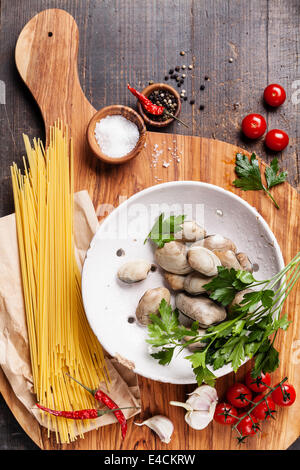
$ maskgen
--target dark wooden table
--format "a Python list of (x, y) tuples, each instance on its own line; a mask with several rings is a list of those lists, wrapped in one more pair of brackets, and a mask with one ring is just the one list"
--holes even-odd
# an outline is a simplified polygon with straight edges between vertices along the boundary
[[(245, 147), (256, 152), (268, 162), (274, 155), (266, 150), (262, 142), (255, 143), (244, 140), (240, 133), (240, 124), (243, 116), (251, 112), (258, 112), (265, 115), (269, 128), (280, 128), (288, 132), (291, 144), (283, 153), (278, 155), (281, 167), (289, 172), (289, 183), (299, 189), (300, 177), (299, 144), (300, 140), (300, 91), (299, 47), (300, 39), (300, 0), (86, 0), (0, 0), (0, 141), (1, 155), (0, 178), (0, 217), (14, 212), (9, 167), (12, 161), (19, 162), (24, 152), (22, 133), (43, 137), (44, 133), (41, 116), (35, 103), (16, 71), (14, 60), (14, 48), (19, 33), (28, 20), (38, 12), (48, 8), (62, 8), (72, 14), (77, 22), (80, 30), (79, 73), (84, 92), (95, 108), (117, 103), (133, 106), (135, 101), (126, 88), (127, 81), (141, 90), (150, 81), (163, 81), (170, 68), (184, 64), (194, 66), (188, 73), (183, 87), (187, 92), (188, 100), (183, 102), (181, 117), (191, 128), (176, 124), (167, 129), (175, 132), (219, 139)], [(18, 424), (0, 396), (0, 449), (37, 449)], [(286, 88), (287, 99), (282, 109), (273, 111), (266, 108), (261, 100), (264, 86), (275, 81)], [(298, 440), (292, 447), (300, 449)], [(195, 99), (195, 105), (190, 104), (191, 99)], [(183, 49), (186, 55), (179, 56)], [(206, 85), (202, 91), (200, 85)]]

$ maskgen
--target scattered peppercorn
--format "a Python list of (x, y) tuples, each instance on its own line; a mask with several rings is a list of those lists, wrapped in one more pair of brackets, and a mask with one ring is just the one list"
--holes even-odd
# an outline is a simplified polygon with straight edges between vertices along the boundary
[(149, 81), (149, 85), (151, 85), (155, 83), (153, 82), (155, 81), (151, 80)]
[(190, 105), (194, 105), (195, 104), (195, 100), (193, 99), (191, 100), (190, 101)]
[(204, 79), (208, 81), (209, 80), (210, 80), (208, 76), (207, 75), (203, 78), (206, 78)]
[(199, 106), (199, 110), (204, 110), (204, 105), (203, 104)]
[(187, 96), (184, 96), (183, 100), (184, 98), (184, 101), (187, 101)]
[(233, 62), (233, 58), (229, 58), (229, 63), (232, 63)]
[(193, 69), (193, 65), (191, 63), (188, 67), (188, 69), (192, 70)]
[(167, 74), (164, 79), (165, 79), (166, 82), (169, 78), (169, 76)]
[(182, 74), (182, 78), (186, 78), (186, 74)]
[(205, 89), (205, 85), (202, 84), (200, 87), (200, 90), (204, 90)]
[(170, 69), (169, 72), (170, 76), (171, 75), (174, 73), (174, 69)]
[(182, 69), (185, 70), (186, 69), (186, 65), (182, 65)]
[(176, 66), (175, 69), (175, 71), (179, 72), (180, 71), (180, 67), (178, 66)]
[(183, 56), (185, 55), (185, 51), (180, 51), (180, 55)]

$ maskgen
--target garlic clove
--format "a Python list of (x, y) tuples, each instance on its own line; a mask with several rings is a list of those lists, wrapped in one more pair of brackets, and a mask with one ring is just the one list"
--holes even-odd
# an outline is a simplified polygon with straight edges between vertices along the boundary
[(161, 415), (156, 415), (146, 420), (141, 423), (133, 423), (139, 426), (147, 425), (145, 426), (147, 426), (153, 431), (157, 434), (161, 441), (167, 444), (170, 442), (171, 438), (174, 428), (173, 424), (171, 420), (165, 416)]

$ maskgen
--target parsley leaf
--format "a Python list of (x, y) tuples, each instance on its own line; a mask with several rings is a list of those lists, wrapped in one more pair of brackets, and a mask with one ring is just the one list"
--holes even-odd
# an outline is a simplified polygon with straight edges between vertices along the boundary
[(272, 372), (278, 368), (279, 364), (279, 353), (270, 342), (270, 340), (266, 340), (261, 346), (258, 351), (256, 355), (254, 367), (252, 373), (253, 378), (258, 377), (262, 372), (266, 373), (267, 372)]
[(166, 365), (170, 363), (172, 359), (175, 348), (176, 347), (168, 347), (170, 348), (166, 348), (156, 353), (152, 353), (151, 356), (159, 361), (159, 364), (164, 365)]
[(214, 387), (215, 383), (216, 377), (206, 366), (205, 368), (200, 366), (193, 369), (193, 370), (195, 374), (198, 385), (202, 385), (200, 384), (205, 383), (210, 386)]
[(279, 173), (278, 159), (274, 158), (271, 163), (269, 167), (267, 167), (265, 171), (265, 175), (267, 183), (267, 187), (270, 188), (285, 181), (286, 181), (287, 176), (287, 172), (286, 171)]
[(206, 355), (205, 351), (201, 352), (195, 352), (195, 353), (191, 355), (186, 357), (192, 364), (193, 370), (195, 374), (197, 381), (198, 384), (200, 385), (204, 382), (209, 385), (214, 386), (215, 380), (216, 378), (214, 374), (207, 368), (206, 363)]
[(237, 152), (236, 159), (236, 164), (235, 171), (239, 178), (232, 183), (236, 186), (240, 188), (245, 191), (248, 190), (258, 190), (263, 189), (263, 186), (260, 173), (259, 164), (257, 159), (255, 153), (251, 153), (250, 162), (246, 155)]
[(211, 298), (219, 302), (224, 306), (229, 305), (233, 300), (237, 292), (245, 289), (248, 285), (252, 284), (255, 280), (251, 273), (243, 271), (237, 271), (233, 268), (229, 269), (219, 265), (218, 270), (218, 275), (212, 279), (209, 283), (203, 286), (209, 293)]
[(251, 154), (250, 161), (247, 156), (238, 152), (236, 155), (236, 161), (235, 172), (239, 178), (233, 181), (233, 184), (237, 187), (245, 191), (252, 190), (263, 190), (273, 201), (277, 209), (280, 208), (269, 191), (270, 188), (285, 181), (287, 177), (287, 172), (279, 172), (278, 159), (274, 157), (269, 167), (266, 168), (265, 172), (265, 176), (267, 184), (267, 188), (262, 182), (258, 159), (256, 157), (255, 153)]
[(144, 241), (144, 245), (148, 239), (152, 240), (159, 248), (163, 247), (165, 243), (175, 240), (174, 234), (178, 232), (182, 229), (182, 224), (185, 218), (185, 215), (177, 215), (179, 216), (172, 215), (165, 219), (163, 213), (161, 213), (148, 235)]

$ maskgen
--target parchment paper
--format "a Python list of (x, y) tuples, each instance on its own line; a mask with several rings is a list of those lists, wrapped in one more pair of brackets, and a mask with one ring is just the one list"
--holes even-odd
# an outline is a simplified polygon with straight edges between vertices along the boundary
[[(36, 399), (33, 393), (33, 387), (25, 313), (24, 306), (16, 229), (15, 214), (0, 219), (0, 364), (15, 394), (27, 409), (33, 414), (40, 424), (44, 425), (39, 411), (35, 406)], [(109, 395), (120, 407), (135, 406), (139, 409), (123, 410), (127, 419), (140, 412), (140, 393), (136, 375), (130, 370), (120, 364), (114, 359), (109, 359), (106, 355), (106, 361), (111, 379)], [(81, 267), (91, 240), (98, 226), (98, 222), (91, 199), (86, 191), (82, 191), (75, 194), (74, 222), (74, 233), (76, 249), (76, 257)], [(95, 420), (86, 428), (85, 432), (117, 421), (113, 414), (107, 414)], [(105, 384), (101, 383), (101, 389), (106, 390)]]

